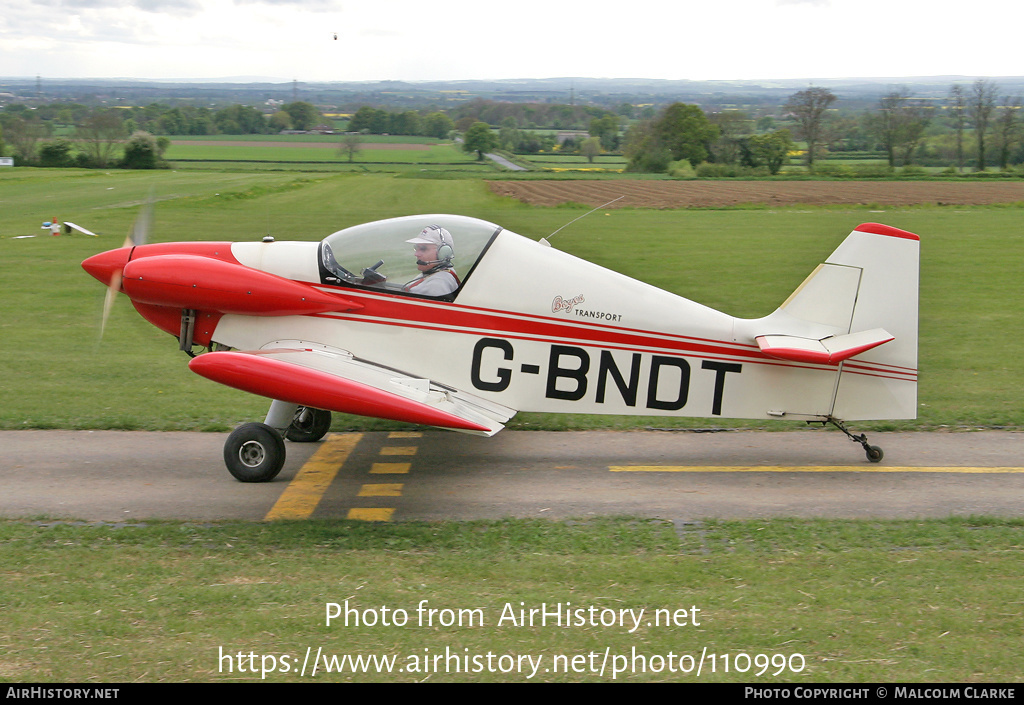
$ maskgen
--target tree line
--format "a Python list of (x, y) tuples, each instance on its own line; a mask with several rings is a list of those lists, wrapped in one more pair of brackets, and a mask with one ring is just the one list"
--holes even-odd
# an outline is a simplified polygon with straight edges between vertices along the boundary
[(43, 121), (38, 115), (27, 115), (17, 110), (0, 112), (0, 154), (4, 154), (8, 145), (18, 164), (51, 167), (105, 168), (113, 166), (127, 168), (156, 168), (163, 165), (162, 155), (171, 142), (167, 137), (157, 138), (127, 122), (115, 108), (87, 111), (64, 135), (54, 137), (54, 124)]
[(858, 112), (843, 110), (840, 99), (830, 89), (813, 86), (793, 94), (781, 105), (756, 117), (741, 110), (704, 111), (700, 106), (676, 102), (655, 113), (645, 110), (640, 120), (630, 118), (637, 111), (592, 109), (570, 112), (571, 106), (561, 106), (569, 129), (586, 129), (586, 136), (563, 136), (557, 144), (554, 135), (539, 135), (529, 128), (533, 106), (476, 100), (461, 109), (468, 114), (455, 123), (463, 133), (471, 122), (487, 123), (497, 134), (486, 146), (523, 154), (556, 150), (581, 154), (591, 159), (602, 153), (620, 153), (628, 159), (627, 171), (709, 176), (776, 174), (797, 155), (810, 172), (827, 171), (817, 165), (824, 156), (885, 160), (889, 169), (942, 165), (955, 172), (984, 171), (993, 166), (1005, 171), (1024, 163), (1024, 123), (1021, 97), (1002, 94), (997, 83), (983, 78), (968, 85), (953, 84), (944, 100), (918, 98), (901, 86), (883, 94), (872, 108)]
[[(896, 88), (882, 96), (874, 109), (866, 112), (858, 125), (846, 126), (846, 134), (861, 132), (861, 140), (873, 140), (873, 146), (884, 152), (890, 167), (907, 166), (924, 162), (945, 162), (962, 172), (972, 158), (974, 171), (984, 171), (992, 165), (1004, 170), (1024, 161), (1024, 145), (1021, 116), (1022, 96), (1000, 95), (999, 84), (981, 78), (968, 87), (958, 84), (951, 85), (946, 100), (939, 101), (915, 98), (907, 88)], [(838, 99), (826, 89), (812, 88), (793, 94), (784, 107), (795, 118), (808, 145), (807, 162), (812, 169), (819, 148), (840, 125), (831, 125), (827, 110)]]
[[(778, 172), (798, 154), (812, 173), (824, 156), (886, 159), (889, 168), (923, 165), (982, 171), (994, 166), (1004, 170), (1024, 162), (1021, 97), (1002, 94), (996, 82), (981, 79), (969, 85), (953, 84), (944, 99), (918, 99), (907, 88), (894, 88), (879, 98), (876, 105), (859, 113), (842, 109), (842, 100), (828, 89), (814, 86), (791, 95), (781, 106), (751, 114), (741, 109), (707, 112), (697, 105), (674, 103), (657, 112), (650, 108), (609, 110), (599, 107), (543, 103), (511, 103), (478, 99), (444, 111), (435, 109), (391, 111), (364, 105), (352, 115), (346, 128), (350, 133), (408, 135), (448, 138), (457, 133), (477, 146), (466, 151), (501, 149), (520, 154), (556, 151), (582, 154), (592, 160), (601, 153), (624, 154), (630, 171), (719, 176)], [(152, 135), (266, 134), (292, 130), (310, 130), (329, 122), (316, 106), (302, 100), (265, 109), (242, 105), (213, 108), (155, 103), (141, 107), (95, 108), (72, 103), (43, 105), (33, 108), (13, 103), (0, 112), (0, 154), (13, 153), (21, 164), (52, 166), (159, 166), (169, 141)], [(350, 159), (358, 147), (354, 143), (348, 150)], [(484, 125), (494, 134), (484, 135)]]
[(156, 138), (152, 135), (272, 134), (291, 129), (309, 130), (324, 122), (324, 118), (316, 107), (309, 103), (300, 101), (280, 106), (272, 115), (252, 106), (232, 105), (216, 110), (191, 106), (172, 106), (156, 103), (142, 107), (97, 108), (76, 104), (50, 104), (31, 109), (21, 104), (8, 105), (0, 114), (0, 155), (7, 145), (21, 165), (57, 166), (151, 168), (163, 165), (163, 152), (171, 142), (164, 137)]
[(433, 111), (424, 115), (412, 110), (393, 112), (368, 106), (362, 106), (354, 113), (346, 128), (348, 132), (375, 134), (386, 134), (410, 136), (425, 136), (446, 139), (455, 128), (453, 120), (446, 114), (440, 111)]
[(823, 156), (881, 154), (891, 169), (918, 165), (943, 166), (960, 173), (970, 166), (978, 173), (994, 166), (1004, 171), (1024, 162), (1024, 125), (1021, 96), (1001, 95), (997, 83), (982, 79), (968, 86), (953, 83), (945, 100), (916, 99), (907, 88), (896, 88), (881, 96), (875, 106), (859, 115), (844, 114), (835, 108), (840, 99), (827, 88), (813, 87), (792, 94), (775, 115), (755, 120), (741, 110), (707, 114), (697, 106), (678, 103), (670, 105), (654, 118), (639, 122), (626, 132), (624, 154), (629, 159), (628, 170), (644, 172), (676, 172), (705, 164), (704, 175), (726, 175), (718, 167), (734, 165), (777, 173), (803, 141), (802, 159), (812, 173)]

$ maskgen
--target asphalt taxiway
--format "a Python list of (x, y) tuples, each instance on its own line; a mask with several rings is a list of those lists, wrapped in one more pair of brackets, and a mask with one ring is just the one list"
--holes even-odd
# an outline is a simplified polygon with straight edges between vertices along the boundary
[(422, 432), (331, 433), (324, 441), (310, 444), (287, 443), (288, 461), (275, 482), (248, 485), (235, 481), (223, 467), (222, 448), (226, 434), (95, 431), (0, 431), (0, 516), (120, 521), (154, 518), (193, 520), (341, 518), (383, 521), (533, 517), (559, 518), (604, 515), (631, 515), (689, 522), (706, 518), (807, 517), (854, 518), (909, 518), (977, 515), (1024, 516), (1024, 433), (991, 431), (947, 433), (874, 433), (869, 440), (886, 451), (882, 463), (868, 463), (861, 448), (836, 432), (817, 430), (794, 432), (502, 432), (491, 439), (430, 430)]

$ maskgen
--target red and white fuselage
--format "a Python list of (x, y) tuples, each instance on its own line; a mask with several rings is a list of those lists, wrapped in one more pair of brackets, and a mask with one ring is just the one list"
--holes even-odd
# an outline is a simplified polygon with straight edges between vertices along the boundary
[[(393, 219), (339, 231), (322, 242), (170, 243), (124, 248), (93, 256), (82, 265), (106, 285), (120, 273), (120, 286), (146, 320), (180, 338), (183, 312), (192, 312), (195, 321), (189, 344), (232, 349), (199, 355), (189, 365), (200, 374), (241, 389), (303, 405), (406, 420), (479, 433), (495, 433), (515, 411), (750, 418), (843, 419), (903, 419), (916, 417), (918, 237), (877, 223), (859, 226), (777, 311), (762, 319), (738, 319), (476, 219), (432, 214)], [(402, 281), (414, 274), (411, 248), (403, 243), (427, 223), (441, 223), (454, 237), (460, 288), (447, 298), (424, 297), (403, 289)], [(379, 256), (387, 283), (371, 282), (353, 273)]]

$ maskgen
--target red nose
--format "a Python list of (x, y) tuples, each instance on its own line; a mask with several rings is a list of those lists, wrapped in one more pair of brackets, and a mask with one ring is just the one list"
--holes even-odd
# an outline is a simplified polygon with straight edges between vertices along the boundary
[(91, 275), (105, 285), (109, 286), (114, 276), (122, 272), (128, 261), (132, 248), (124, 247), (100, 253), (89, 258), (82, 263), (82, 267)]

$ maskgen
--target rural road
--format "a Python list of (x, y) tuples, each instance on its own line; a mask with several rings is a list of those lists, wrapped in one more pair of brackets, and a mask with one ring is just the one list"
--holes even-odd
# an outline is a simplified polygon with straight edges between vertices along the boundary
[(485, 153), (485, 156), (505, 168), (511, 171), (526, 171), (525, 168), (515, 164), (502, 156), (494, 153)]
[(684, 522), (706, 518), (809, 517), (860, 518), (914, 518), (980, 514), (1024, 517), (1024, 433), (1003, 432), (870, 434), (870, 441), (883, 447), (886, 455), (881, 464), (868, 464), (860, 447), (834, 431), (812, 430), (796, 432), (504, 432), (490, 439), (444, 432), (332, 434), (318, 444), (288, 444), (288, 462), (274, 483), (237, 483), (224, 469), (221, 450), (226, 434), (95, 431), (0, 431), (0, 516), (119, 521), (159, 518), (192, 520), (302, 518), (349, 518), (384, 521), (532, 517), (558, 518), (626, 514)]

